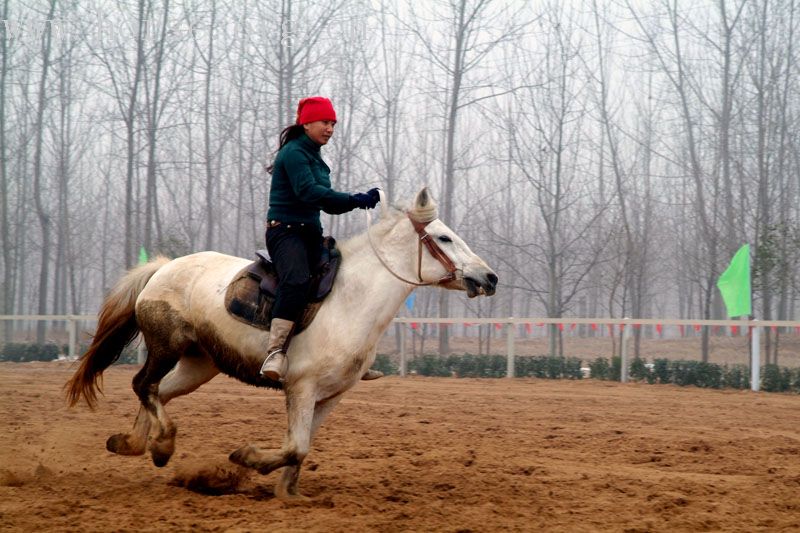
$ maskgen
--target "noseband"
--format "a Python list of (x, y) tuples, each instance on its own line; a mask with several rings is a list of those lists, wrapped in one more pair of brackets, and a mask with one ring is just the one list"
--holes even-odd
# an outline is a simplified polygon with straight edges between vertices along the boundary
[[(427, 233), (425, 229), (430, 222), (420, 222), (413, 219), (410, 213), (406, 213), (414, 228), (419, 237), (418, 246), (418, 270), (417, 275), (419, 282), (410, 281), (395, 273), (385, 262), (373, 244), (369, 230), (370, 220), (370, 215), (367, 210), (367, 233), (370, 244), (376, 256), (384, 267), (396, 278), (406, 283), (416, 286), (422, 286), (437, 285), (456, 280), (458, 269), (455, 264), (441, 249), (431, 236)], [(424, 244), (432, 256), (446, 269), (447, 273), (441, 278), (435, 282), (424, 282), (421, 275), (422, 259), (422, 247)]]

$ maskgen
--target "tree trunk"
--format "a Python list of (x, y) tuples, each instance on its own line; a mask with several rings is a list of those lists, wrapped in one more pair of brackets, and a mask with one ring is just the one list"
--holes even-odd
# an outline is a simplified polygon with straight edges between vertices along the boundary
[[(7, 166), (6, 123), (6, 91), (8, 67), (8, 44), (5, 23), (0, 32), (0, 171), (0, 234), (2, 242), (3, 277), (0, 287), (0, 311), (4, 314), (12, 314), (13, 310), (14, 292), (13, 274), (14, 270), (12, 249), (13, 241), (11, 237), (9, 215), (10, 207)], [(4, 344), (11, 341), (12, 321), (3, 321), (2, 334), (2, 340)], [(2, 6), (2, 20), (8, 20), (8, 0), (4, 0)]]
[(134, 231), (134, 189), (136, 150), (136, 137), (137, 133), (135, 127), (137, 101), (139, 84), (144, 61), (144, 54), (145, 4), (145, 0), (139, 0), (138, 7), (137, 44), (136, 63), (134, 67), (134, 75), (131, 85), (131, 90), (125, 115), (127, 142), (127, 162), (125, 192), (125, 244), (124, 254), (125, 268), (133, 267), (135, 254)]
[(206, 68), (205, 85), (204, 118), (204, 138), (206, 183), (206, 235), (205, 246), (207, 250), (213, 249), (214, 213), (214, 182), (211, 140), (211, 118), (210, 114), (211, 86), (214, 55), (214, 31), (216, 16), (216, 1), (212, 0), (211, 19), (208, 32), (209, 38), (207, 57), (205, 57)]
[[(38, 92), (38, 99), (34, 134), (35, 140), (33, 170), (35, 208), (41, 229), (42, 237), (42, 245), (39, 284), (38, 314), (47, 314), (47, 305), (51, 234), (51, 220), (50, 215), (45, 207), (42, 195), (42, 163), (44, 115), (47, 104), (46, 92), (47, 84), (47, 76), (50, 64), (50, 56), (52, 36), (51, 25), (56, 4), (56, 0), (50, 0), (50, 6), (43, 33), (41, 49), (42, 56), (42, 68)], [(45, 340), (46, 321), (37, 321), (37, 344), (43, 344)]]
[[(159, 124), (159, 115), (161, 111), (159, 107), (161, 97), (160, 92), (161, 76), (169, 13), (169, 0), (163, 0), (163, 19), (155, 59), (155, 71), (152, 96), (150, 98), (150, 109), (148, 115), (148, 154), (146, 175), (145, 206), (144, 248), (151, 255), (154, 249), (153, 236), (153, 230), (154, 222), (158, 217), (156, 164), (157, 166), (157, 136)], [(160, 234), (157, 240), (161, 240)]]

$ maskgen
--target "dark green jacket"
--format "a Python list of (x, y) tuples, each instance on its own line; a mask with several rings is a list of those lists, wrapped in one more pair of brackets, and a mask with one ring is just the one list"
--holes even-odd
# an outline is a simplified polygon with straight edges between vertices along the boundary
[(279, 151), (274, 163), (269, 200), (268, 220), (275, 220), (287, 223), (302, 223), (315, 225), (321, 232), (320, 210), (330, 214), (340, 214), (352, 210), (355, 206), (349, 194), (335, 191), (331, 188), (330, 169), (321, 157), (319, 145), (304, 134), (298, 138), (287, 142)]

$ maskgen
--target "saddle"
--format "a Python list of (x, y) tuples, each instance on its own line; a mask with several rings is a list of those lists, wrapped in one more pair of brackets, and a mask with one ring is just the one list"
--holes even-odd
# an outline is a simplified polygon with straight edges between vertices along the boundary
[[(230, 315), (240, 321), (257, 328), (270, 331), (271, 310), (274, 303), (278, 281), (276, 272), (266, 250), (256, 250), (256, 260), (239, 271), (228, 286), (225, 297), (225, 306)], [(312, 276), (309, 301), (300, 319), (296, 324), (294, 334), (298, 334), (311, 323), (326, 296), (330, 293), (341, 261), (341, 255), (335, 244), (334, 237), (325, 237), (320, 260)]]

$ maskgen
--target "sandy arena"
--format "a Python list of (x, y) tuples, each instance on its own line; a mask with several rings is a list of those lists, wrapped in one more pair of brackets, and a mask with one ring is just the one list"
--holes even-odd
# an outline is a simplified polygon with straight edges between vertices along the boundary
[[(311, 503), (287, 504), (274, 498), (271, 489), (279, 474), (242, 476), (226, 460), (227, 454), (248, 441), (279, 448), (286, 425), (282, 395), (218, 377), (191, 395), (174, 400), (167, 408), (179, 427), (176, 454), (164, 469), (153, 467), (149, 456), (121, 457), (104, 450), (109, 435), (130, 430), (138, 405), (129, 385), (137, 367), (121, 364), (105, 372), (105, 394), (97, 411), (65, 408), (60, 388), (73, 371), (68, 363), (1, 363), (0, 374), (0, 531), (502, 531), (800, 531), (800, 396), (590, 381), (496, 380), (389, 377), (360, 384), (348, 394), (323, 427), (302, 470), (300, 487)], [(215, 468), (236, 486), (221, 495), (200, 494), (181, 486), (201, 468)]]

